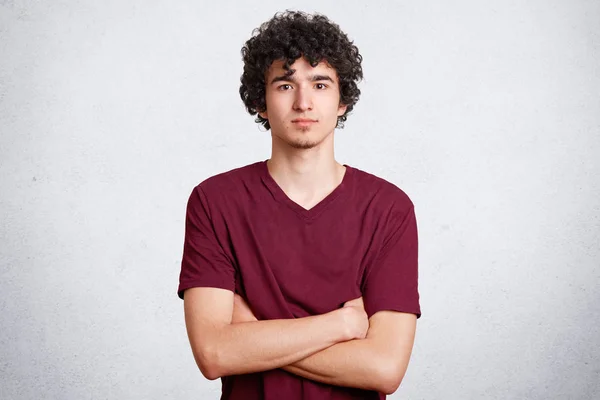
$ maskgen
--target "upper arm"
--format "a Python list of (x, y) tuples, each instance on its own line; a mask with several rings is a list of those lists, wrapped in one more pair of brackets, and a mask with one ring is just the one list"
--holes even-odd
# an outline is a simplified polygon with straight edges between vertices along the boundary
[(420, 315), (418, 284), (418, 241), (416, 220), (412, 203), (408, 202), (401, 206), (392, 207), (385, 228), (385, 238), (377, 258), (369, 267), (362, 289), (365, 307), (370, 325), (367, 336), (375, 346), (377, 357), (381, 364), (381, 375), (384, 377), (386, 392), (391, 393), (397, 389), (405, 374), (411, 355), (416, 329), (416, 320)]
[(367, 266), (363, 283), (361, 289), (367, 314), (370, 317), (379, 311), (387, 310), (415, 314), (418, 318), (421, 314), (419, 302), (418, 281), (418, 240), (416, 220), (412, 203), (404, 203), (400, 205), (394, 205), (387, 218), (384, 230), (384, 239), (376, 259)]
[(215, 342), (219, 334), (219, 330), (231, 323), (233, 308), (234, 295), (232, 291), (225, 289), (209, 287), (196, 287), (185, 290), (184, 305), (185, 320), (188, 336), (194, 357), (197, 364), (204, 376), (211, 379), (214, 362), (214, 356), (216, 352), (216, 346)]
[(178, 295), (182, 300), (187, 289), (195, 287), (209, 287), (227, 289), (232, 292), (235, 290), (235, 280), (236, 272), (234, 264), (226, 249), (222, 244), (227, 241), (227, 230), (218, 210), (211, 210), (209, 200), (200, 187), (196, 187), (192, 192), (187, 204), (183, 253), (179, 280)]
[(216, 363), (216, 343), (219, 338), (219, 330), (231, 323), (235, 285), (235, 268), (223, 245), (226, 234), (219, 212), (213, 208), (203, 190), (198, 186), (192, 191), (187, 204), (184, 245), (178, 292), (179, 296), (184, 300), (185, 321), (188, 335), (195, 360), (203, 374), (210, 379), (214, 374), (214, 367)]
[(416, 320), (417, 318), (415, 314), (392, 311), (379, 311), (372, 316), (369, 320), (370, 325), (366, 339), (371, 340), (377, 348), (383, 374), (386, 378), (387, 393), (391, 394), (398, 388), (406, 372), (412, 351), (416, 329)]

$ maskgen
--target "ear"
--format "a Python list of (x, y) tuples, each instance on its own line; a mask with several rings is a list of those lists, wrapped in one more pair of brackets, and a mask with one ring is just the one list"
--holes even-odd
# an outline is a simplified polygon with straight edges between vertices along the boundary
[(343, 104), (340, 104), (338, 108), (338, 112), (337, 115), (338, 117), (343, 115), (346, 111), (347, 109), (347, 105)]
[(258, 112), (258, 114), (261, 118), (269, 120), (268, 119), (268, 114), (266, 110), (263, 112)]

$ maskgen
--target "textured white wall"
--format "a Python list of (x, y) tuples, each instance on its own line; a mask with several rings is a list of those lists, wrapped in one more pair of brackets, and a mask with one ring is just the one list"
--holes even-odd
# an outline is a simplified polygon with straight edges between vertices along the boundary
[(415, 201), (419, 223), (422, 309), (413, 359), (396, 399), (592, 399), (600, 395), (600, 3), (596, 1), (476, 1), (326, 2), (322, 1), (230, 3), (191, 1), (2, 1), (0, 5), (0, 399), (217, 399), (220, 383), (205, 381), (195, 367), (184, 328), (182, 302), (176, 297), (186, 200), (194, 184), (215, 173), (269, 157), (270, 135), (259, 131), (239, 100), (240, 48), (255, 27), (285, 7), (323, 12), (343, 27), (364, 55), (363, 95), (345, 129), (336, 133), (338, 160), (382, 176), (402, 187)]

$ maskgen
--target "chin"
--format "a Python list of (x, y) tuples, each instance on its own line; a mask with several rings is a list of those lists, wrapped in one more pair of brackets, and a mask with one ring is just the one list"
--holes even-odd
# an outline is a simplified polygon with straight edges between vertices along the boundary
[(286, 145), (295, 149), (310, 149), (320, 144), (323, 140), (316, 140), (313, 138), (308, 137), (304, 135), (287, 135), (285, 136), (280, 136), (281, 141), (285, 143)]
[(311, 142), (304, 141), (300, 142), (288, 142), (288, 144), (292, 147), (296, 149), (301, 149), (306, 150), (311, 149), (315, 147), (320, 143), (316, 142)]
[(324, 141), (326, 140), (329, 135), (322, 132), (318, 129), (313, 129), (309, 128), (293, 129), (290, 130), (286, 129), (280, 134), (275, 134), (278, 138), (292, 148), (297, 149), (311, 149), (320, 145)]

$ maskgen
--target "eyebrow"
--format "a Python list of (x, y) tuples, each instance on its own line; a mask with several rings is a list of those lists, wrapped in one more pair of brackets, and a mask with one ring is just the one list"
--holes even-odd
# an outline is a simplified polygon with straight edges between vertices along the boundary
[[(276, 76), (270, 83), (271, 84), (282, 81), (297, 83), (297, 79), (291, 74), (287, 74), (289, 75)], [(309, 77), (309, 81), (313, 82), (320, 81), (329, 81), (333, 83), (334, 83), (333, 79), (327, 75), (322, 75), (318, 74), (320, 75), (313, 75)]]

